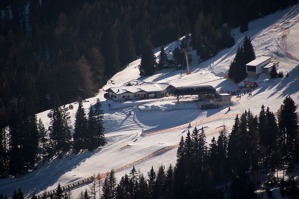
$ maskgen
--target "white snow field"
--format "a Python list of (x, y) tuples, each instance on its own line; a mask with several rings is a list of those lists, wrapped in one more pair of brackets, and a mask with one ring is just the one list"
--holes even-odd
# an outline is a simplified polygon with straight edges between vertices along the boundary
[[(241, 34), (237, 28), (233, 32), (236, 41), (236, 45), (220, 52), (213, 58), (199, 64), (194, 52), (190, 67), (191, 71), (190, 75), (173, 69), (163, 70), (150, 77), (140, 78), (138, 66), (141, 60), (134, 61), (123, 70), (112, 77), (113, 83), (109, 81), (99, 92), (95, 97), (85, 100), (84, 105), (87, 114), (89, 106), (97, 101), (97, 97), (101, 100), (104, 114), (105, 135), (108, 141), (107, 145), (93, 152), (88, 152), (77, 155), (70, 155), (61, 159), (57, 158), (50, 163), (46, 163), (30, 173), (19, 177), (0, 180), (0, 193), (11, 196), (13, 190), (21, 188), (27, 197), (32, 195), (55, 189), (59, 183), (65, 185), (81, 180), (94, 175), (103, 174), (114, 168), (118, 180), (134, 166), (140, 172), (146, 175), (152, 166), (156, 169), (163, 164), (167, 168), (170, 164), (175, 165), (176, 161), (176, 149), (181, 137), (186, 135), (188, 123), (192, 124), (191, 131), (195, 126), (204, 128), (208, 142), (217, 135), (224, 124), (229, 132), (237, 114), (241, 114), (246, 110), (251, 110), (254, 114), (258, 114), (262, 105), (269, 106), (270, 110), (276, 112), (279, 108), (286, 96), (291, 96), (298, 108), (299, 98), (299, 22), (299, 4), (250, 23), (248, 32)], [(280, 62), (278, 70), (289, 74), (289, 78), (271, 79), (267, 75), (262, 75), (257, 79), (251, 79), (259, 84), (250, 97), (246, 94), (239, 99), (233, 97), (233, 104), (229, 113), (227, 107), (210, 110), (199, 110), (194, 102), (186, 102), (176, 103), (175, 98), (167, 98), (147, 101), (115, 102), (111, 100), (107, 100), (103, 97), (104, 93), (103, 89), (122, 85), (129, 81), (138, 79), (148, 81), (171, 83), (178, 86), (191, 85), (213, 85), (217, 90), (228, 91), (235, 91), (238, 87), (224, 77), (239, 45), (242, 45), (245, 34), (250, 37), (255, 50), (256, 56), (269, 55), (275, 60)], [(80, 192), (91, 188), (88, 184), (72, 190), (72, 197), (77, 197)], [(49, 126), (48, 110), (37, 115)], [(71, 113), (73, 123), (78, 104), (73, 102), (74, 108)], [(168, 52), (176, 46), (177, 41), (166, 47), (165, 51)], [(111, 110), (107, 107), (111, 103)], [(131, 116), (127, 113), (131, 111)]]

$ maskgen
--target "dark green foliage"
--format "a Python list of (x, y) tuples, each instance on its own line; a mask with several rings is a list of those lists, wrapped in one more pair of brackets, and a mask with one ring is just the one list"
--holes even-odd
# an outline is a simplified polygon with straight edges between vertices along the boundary
[(288, 144), (292, 144), (294, 140), (298, 135), (297, 130), (298, 116), (297, 118), (296, 107), (295, 103), (293, 100), (289, 95), (288, 97), (286, 97), (281, 106), (278, 117), (279, 124), (279, 128), (281, 133), (285, 139), (285, 140)]
[(117, 190), (115, 189), (117, 188), (116, 179), (114, 173), (114, 172), (112, 169), (111, 171), (106, 177), (103, 184), (102, 191), (103, 195), (102, 193), (101, 199), (111, 199), (116, 197)]
[(14, 116), (11, 121), (15, 121), (10, 124), (10, 132), (9, 130), (10, 138), (10, 154), (9, 152), (10, 160), (10, 173), (13, 175), (24, 173), (30, 170), (34, 167), (36, 159), (38, 146), (38, 135), (36, 119), (35, 115), (28, 116), (25, 109), (23, 114), (15, 112)]
[(268, 170), (269, 164), (272, 171), (278, 164), (278, 160), (280, 154), (278, 150), (279, 144), (278, 146), (279, 135), (279, 131), (276, 119), (274, 113), (270, 112), (269, 107), (265, 112), (264, 106), (262, 106), (261, 111), (259, 115), (259, 132), (261, 148), (261, 149), (264, 156), (263, 162), (264, 161), (266, 171)]
[(164, 45), (162, 48), (161, 46), (161, 50), (159, 56), (159, 60), (158, 65), (157, 65), (159, 69), (168, 68), (168, 60), (166, 52), (165, 54)]
[(277, 78), (278, 77), (278, 73), (275, 65), (274, 65), (270, 73), (271, 80), (272, 79)]
[(294, 148), (296, 147), (294, 146), (298, 146), (298, 131), (297, 127), (298, 121), (298, 117), (296, 111), (296, 106), (293, 100), (290, 96), (287, 96), (283, 102), (278, 112), (278, 124), (280, 132), (280, 138), (282, 150), (283, 165), (287, 165), (287, 170), (291, 170), (293, 166), (293, 163), (296, 162), (296, 152), (299, 150)]
[(103, 54), (105, 58), (105, 75), (108, 77), (110, 77), (118, 72), (119, 72), (120, 68), (119, 53), (117, 42), (117, 36), (116, 29), (115, 27), (111, 25), (107, 25), (104, 30), (103, 33), (101, 41), (101, 48), (105, 49), (103, 52)]
[(257, 124), (257, 118), (252, 115), (249, 111), (247, 111), (241, 115), (240, 120), (237, 116), (235, 122), (229, 138), (228, 153), (229, 169), (230, 179), (232, 180), (231, 189), (231, 198), (254, 198), (254, 186), (257, 182), (258, 176), (258, 166), (259, 154), (258, 147), (259, 140)]
[(211, 142), (208, 157), (208, 164), (210, 165), (211, 175), (209, 177), (211, 181), (211, 183), (216, 184), (225, 182), (227, 179), (227, 166), (228, 168), (227, 162), (228, 142), (228, 138), (226, 134), (226, 130), (225, 129), (221, 131), (217, 141), (213, 136), (213, 138)]
[(76, 113), (75, 126), (73, 138), (74, 142), (74, 150), (78, 152), (79, 151), (82, 149), (87, 149), (87, 127), (87, 121), (85, 111), (82, 105), (82, 101), (79, 101), (79, 104), (78, 109)]
[(148, 41), (149, 42), (146, 42), (144, 47), (143, 50), (141, 57), (140, 71), (140, 75), (143, 76), (148, 76), (154, 74), (154, 73), (156, 69), (156, 63), (155, 56), (154, 56), (152, 44)]
[(7, 199), (7, 196), (0, 194), (0, 199)]
[(243, 43), (243, 59), (245, 64), (246, 64), (255, 59), (256, 58), (253, 46), (250, 39), (247, 35), (245, 35)]
[(51, 143), (54, 150), (59, 153), (63, 152), (67, 152), (71, 147), (71, 140), (70, 127), (69, 122), (70, 118), (68, 110), (64, 105), (63, 107), (59, 107), (52, 109), (51, 128), (50, 133)]
[(197, 54), (200, 56), (200, 60), (204, 61), (216, 55), (219, 50), (230, 47), (234, 44), (234, 40), (227, 28), (227, 26), (220, 26), (219, 23), (220, 20), (219, 17), (215, 11), (211, 13), (207, 12), (207, 14), (202, 10), (198, 15), (195, 23), (193, 28), (192, 37), (192, 47), (197, 50)]
[(133, 34), (130, 25), (127, 23), (122, 23), (119, 25), (118, 36), (119, 55), (120, 63), (122, 65), (124, 65), (133, 61), (136, 57), (135, 43), (133, 38)]
[(18, 191), (14, 190), (12, 197), (12, 199), (24, 199), (24, 195), (21, 189), (19, 187)]
[(60, 184), (58, 184), (56, 191), (54, 194), (54, 197), (52, 198), (57, 199), (63, 199), (64, 198), (64, 194), (62, 188)]
[(0, 131), (0, 177), (4, 177), (8, 176), (9, 170), (9, 164), (8, 147), (8, 135), (5, 129), (6, 128), (1, 128)]
[(101, 146), (105, 145), (106, 141), (105, 142), (104, 132), (105, 130), (103, 124), (103, 119), (104, 115), (102, 110), (101, 109), (101, 103), (98, 99), (95, 105), (90, 107), (89, 110), (88, 121), (86, 135), (86, 144), (88, 150), (93, 150), (100, 146)]
[(39, 134), (39, 150), (41, 154), (40, 153), (40, 158), (43, 159), (45, 158), (45, 160), (51, 157), (51, 154), (53, 154), (53, 151), (51, 147), (49, 138), (48, 137), (47, 131), (44, 126), (41, 119), (39, 119), (39, 121), (37, 125), (37, 127)]
[(280, 193), (283, 198), (287, 197), (293, 199), (295, 199), (299, 197), (299, 190), (296, 184), (296, 182), (293, 177), (285, 181), (283, 178), (280, 182)]
[(244, 37), (243, 46), (241, 47), (239, 47), (237, 51), (234, 59), (230, 66), (228, 75), (231, 80), (236, 83), (239, 83), (244, 80), (247, 76), (246, 68), (246, 64), (255, 59), (255, 55), (253, 47), (250, 40), (247, 36)]

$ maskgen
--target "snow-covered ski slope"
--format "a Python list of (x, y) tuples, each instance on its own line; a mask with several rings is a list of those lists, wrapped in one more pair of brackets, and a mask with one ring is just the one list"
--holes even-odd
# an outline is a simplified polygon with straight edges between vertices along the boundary
[[(243, 34), (239, 33), (239, 29), (232, 31), (237, 44), (233, 47), (222, 51), (213, 58), (199, 64), (194, 52), (190, 69), (191, 75), (171, 69), (160, 71), (151, 77), (139, 78), (138, 66), (141, 60), (136, 60), (130, 64), (122, 71), (118, 73), (101, 89), (96, 97), (88, 99), (83, 103), (87, 113), (90, 105), (96, 102), (97, 98), (101, 99), (103, 109), (105, 113), (105, 129), (108, 145), (93, 152), (88, 152), (78, 155), (70, 155), (62, 159), (57, 158), (50, 163), (46, 163), (30, 173), (16, 178), (0, 180), (0, 193), (10, 196), (15, 189), (21, 188), (27, 196), (55, 189), (58, 184), (66, 185), (94, 175), (102, 174), (114, 169), (118, 180), (134, 166), (142, 173), (146, 174), (153, 165), (155, 169), (162, 165), (168, 166), (176, 164), (176, 149), (181, 137), (185, 135), (188, 130), (188, 123), (192, 124), (191, 131), (196, 125), (199, 129), (204, 126), (208, 142), (215, 136), (217, 136), (223, 125), (230, 131), (236, 115), (250, 109), (254, 114), (258, 114), (262, 105), (269, 106), (270, 110), (276, 112), (286, 96), (291, 96), (298, 106), (299, 100), (299, 8), (299, 4), (250, 23), (249, 30)], [(166, 98), (162, 100), (139, 101), (119, 103), (104, 99), (103, 94), (103, 89), (122, 85), (129, 81), (137, 79), (145, 81), (165, 82), (180, 86), (187, 85), (213, 85), (217, 90), (230, 91), (237, 89), (236, 85), (223, 77), (228, 69), (230, 64), (239, 45), (242, 45), (245, 33), (250, 37), (257, 56), (270, 55), (275, 60), (280, 62), (278, 70), (289, 74), (288, 78), (270, 80), (267, 76), (263, 75), (257, 80), (259, 87), (252, 92), (252, 96), (244, 95), (239, 99), (234, 98), (231, 111), (227, 113), (228, 107), (211, 110), (201, 110), (197, 108), (195, 103), (183, 102), (177, 104), (175, 98)], [(88, 184), (72, 190), (72, 194), (75, 198), (82, 191), (89, 188)], [(49, 126), (48, 110), (37, 115)], [(74, 109), (70, 111), (73, 123), (78, 104), (73, 102)], [(165, 47), (167, 53), (178, 44), (175, 42)], [(109, 103), (112, 109), (107, 108)]]

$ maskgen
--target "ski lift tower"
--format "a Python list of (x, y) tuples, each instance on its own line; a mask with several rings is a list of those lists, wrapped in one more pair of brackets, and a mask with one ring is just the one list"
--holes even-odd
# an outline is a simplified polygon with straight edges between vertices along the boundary
[(181, 53), (182, 51), (185, 55), (186, 62), (187, 68), (187, 74), (191, 74), (190, 68), (189, 65), (188, 57), (191, 53), (190, 47), (189, 44), (189, 40), (188, 36), (187, 39), (185, 36), (185, 40), (184, 44), (185, 43), (184, 47), (181, 48)]

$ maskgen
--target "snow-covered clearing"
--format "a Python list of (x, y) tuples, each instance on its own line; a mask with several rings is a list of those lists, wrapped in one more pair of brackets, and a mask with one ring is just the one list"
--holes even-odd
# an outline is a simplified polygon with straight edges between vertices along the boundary
[[(102, 90), (114, 86), (119, 86), (129, 81), (139, 78), (138, 66), (141, 60), (136, 60), (130, 64), (122, 71), (116, 74), (100, 91), (96, 97), (88, 99), (83, 103), (87, 113), (90, 105), (96, 102), (98, 97), (101, 101), (105, 116), (105, 126), (108, 145), (93, 152), (88, 152), (78, 155), (70, 155), (62, 159), (55, 159), (50, 163), (46, 163), (36, 170), (26, 175), (15, 178), (0, 180), (0, 194), (12, 195), (13, 190), (20, 188), (25, 192), (26, 196), (48, 190), (56, 189), (58, 183), (65, 185), (93, 175), (102, 174), (114, 169), (118, 179), (130, 171), (133, 165), (142, 173), (146, 174), (153, 165), (156, 169), (162, 165), (167, 166), (176, 164), (176, 149), (181, 137), (185, 135), (188, 130), (188, 123), (192, 124), (191, 131), (196, 125), (199, 129), (204, 126), (208, 142), (217, 136), (223, 125), (230, 131), (236, 115), (250, 109), (254, 114), (258, 114), (262, 105), (269, 106), (272, 111), (276, 112), (286, 96), (290, 96), (299, 104), (299, 44), (299, 22), (299, 4), (285, 10), (255, 21), (249, 24), (249, 31), (243, 34), (239, 34), (239, 29), (232, 31), (236, 41), (235, 47), (221, 51), (217, 56), (202, 63), (198, 64), (194, 54), (190, 68), (191, 75), (173, 69), (163, 70), (150, 77), (142, 78), (139, 80), (171, 83), (178, 86), (191, 85), (213, 85), (217, 90), (228, 91), (236, 90), (237, 86), (223, 77), (229, 66), (239, 45), (241, 45), (245, 34), (250, 36), (257, 56), (266, 55), (273, 56), (273, 59), (280, 62), (278, 70), (289, 74), (288, 78), (270, 80), (268, 76), (262, 75), (257, 81), (259, 87), (253, 91), (251, 97), (246, 94), (237, 99), (233, 100), (231, 111), (227, 113), (227, 107), (211, 110), (199, 110), (194, 102), (185, 102), (177, 103), (174, 98), (159, 100), (127, 102), (121, 103), (104, 99)], [(38, 114), (46, 125), (49, 125), (48, 111)], [(85, 185), (72, 191), (73, 196), (77, 196), (82, 190), (89, 189), (89, 185)], [(73, 103), (74, 108), (71, 112), (73, 123), (78, 104)], [(167, 52), (174, 48), (177, 41), (165, 47)], [(111, 110), (107, 105), (111, 103)]]

